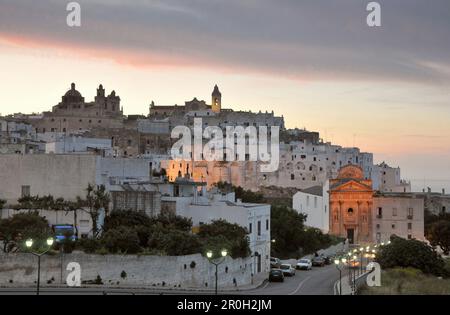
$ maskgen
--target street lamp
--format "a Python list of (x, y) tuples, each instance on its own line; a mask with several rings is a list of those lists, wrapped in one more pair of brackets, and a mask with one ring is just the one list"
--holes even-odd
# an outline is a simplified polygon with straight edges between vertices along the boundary
[(228, 251), (226, 249), (222, 249), (220, 255), (221, 253), (221, 258), (219, 259), (213, 259), (213, 252), (210, 250), (207, 251), (206, 255), (208, 259), (209, 262), (215, 266), (215, 295), (219, 294), (218, 293), (218, 266), (224, 262), (225, 261), (225, 257), (228, 255)]
[(42, 256), (48, 252), (51, 248), (54, 242), (53, 238), (48, 238), (46, 241), (46, 243), (48, 247), (45, 251), (39, 253), (31, 251), (32, 245), (33, 247), (33, 240), (31, 239), (26, 240), (25, 244), (31, 254), (38, 257), (38, 269), (37, 288), (36, 295), (39, 295), (40, 289), (40, 274), (41, 256)]
[[(335, 265), (339, 272), (339, 295), (342, 295), (342, 271), (340, 267), (339, 268), (340, 262), (339, 258), (334, 260)], [(345, 265), (346, 260), (345, 258), (342, 258), (342, 261)]]

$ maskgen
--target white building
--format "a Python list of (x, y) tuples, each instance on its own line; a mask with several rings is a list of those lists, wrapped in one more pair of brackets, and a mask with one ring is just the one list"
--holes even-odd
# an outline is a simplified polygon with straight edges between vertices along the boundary
[(410, 182), (401, 179), (401, 172), (400, 167), (393, 168), (388, 165), (384, 162), (377, 165), (374, 165), (371, 173), (371, 177), (373, 184), (373, 189), (382, 192), (411, 192), (411, 186)]
[(52, 154), (79, 153), (98, 152), (105, 156), (112, 156), (113, 154), (112, 143), (111, 139), (93, 138), (87, 138), (79, 136), (72, 135), (62, 137), (54, 141), (50, 141), (45, 144), (45, 153), (47, 154), (54, 153)]
[(78, 196), (85, 197), (87, 185), (104, 185), (109, 192), (111, 186), (129, 183), (134, 181), (151, 181), (153, 170), (158, 170), (159, 162), (150, 158), (116, 158), (85, 154), (29, 154), (25, 155), (9, 154), (0, 155), (0, 199), (4, 199), (9, 203), (16, 203), (18, 199), (25, 195), (38, 196), (51, 195), (55, 198), (63, 198), (74, 202)]
[(293, 209), (300, 213), (307, 214), (305, 225), (319, 229), (326, 233), (329, 231), (329, 196), (328, 192), (329, 188), (329, 181), (328, 181), (322, 186), (314, 186), (297, 192), (293, 197)]
[(234, 193), (223, 194), (219, 193), (207, 193), (205, 184), (195, 182), (185, 179), (180, 178), (172, 184), (161, 184), (159, 189), (162, 195), (161, 212), (169, 212), (192, 219), (194, 230), (196, 232), (201, 225), (210, 223), (214, 220), (222, 219), (228, 222), (237, 224), (247, 229), (252, 259), (251, 264), (255, 274), (261, 272), (266, 272), (270, 270), (270, 246), (271, 242), (270, 231), (270, 205), (266, 204), (258, 204), (244, 203), (239, 200), (236, 201)]

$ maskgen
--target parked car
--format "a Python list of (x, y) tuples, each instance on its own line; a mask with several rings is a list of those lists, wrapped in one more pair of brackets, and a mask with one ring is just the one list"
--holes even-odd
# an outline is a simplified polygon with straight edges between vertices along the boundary
[(282, 270), (280, 269), (272, 269), (269, 274), (269, 282), (284, 282), (284, 275)]
[(312, 268), (312, 264), (311, 260), (307, 259), (301, 259), (297, 262), (296, 269), (303, 270), (310, 270)]
[(290, 264), (281, 264), (280, 268), (285, 276), (294, 276), (295, 274), (295, 268)]
[(273, 257), (271, 257), (270, 260), (270, 264), (271, 268), (275, 268), (279, 269), (281, 265), (281, 263), (280, 259)]
[(314, 257), (312, 261), (312, 266), (317, 266), (321, 267), (325, 266), (325, 260), (321, 257)]
[(331, 256), (323, 256), (323, 258), (325, 262), (326, 265), (328, 265), (332, 264), (333, 260), (333, 257)]

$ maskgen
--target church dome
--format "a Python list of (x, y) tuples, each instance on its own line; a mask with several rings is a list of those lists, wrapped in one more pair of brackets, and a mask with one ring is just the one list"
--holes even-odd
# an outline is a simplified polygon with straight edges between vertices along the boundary
[(66, 102), (82, 102), (84, 101), (82, 96), (80, 92), (75, 89), (75, 83), (72, 83), (71, 85), (71, 89), (65, 93), (65, 94), (63, 97), (63, 101)]
[(81, 98), (82, 96), (80, 92), (75, 89), (75, 83), (72, 83), (71, 85), (71, 89), (65, 93), (65, 96), (79, 97)]

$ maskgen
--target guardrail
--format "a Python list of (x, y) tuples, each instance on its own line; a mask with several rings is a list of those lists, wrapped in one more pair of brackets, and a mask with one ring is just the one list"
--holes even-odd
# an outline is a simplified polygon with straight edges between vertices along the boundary
[[(342, 280), (341, 278), (342, 286), (339, 282), (339, 279), (335, 284), (334, 289), (335, 295), (356, 295), (359, 289), (362, 287), (367, 283), (367, 279), (369, 275), (373, 272), (374, 272), (375, 268), (374, 268), (370, 270), (367, 270), (362, 274), (354, 278), (352, 274), (342, 277)], [(342, 293), (341, 294), (340, 289), (342, 289)]]

